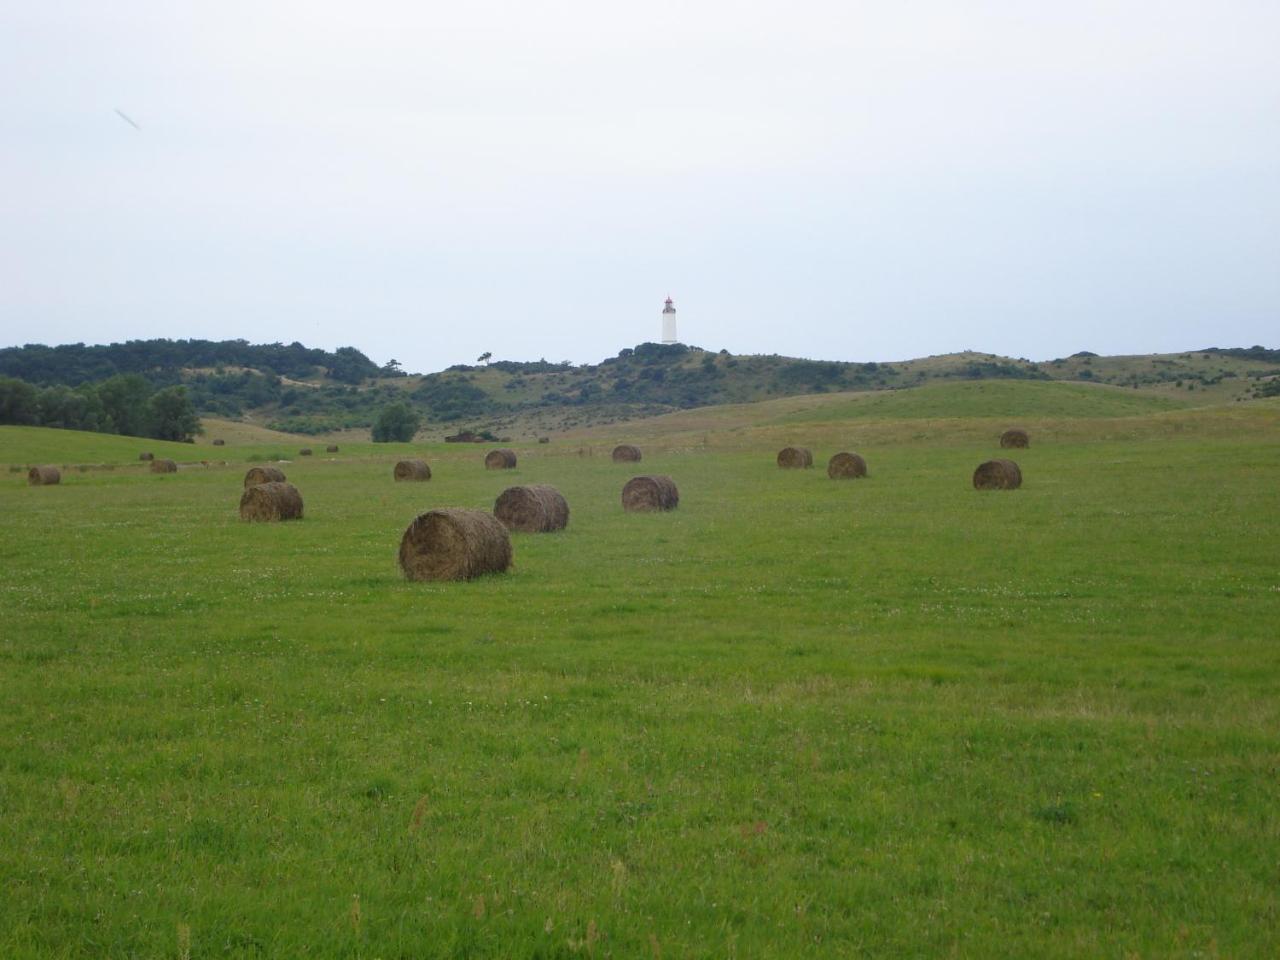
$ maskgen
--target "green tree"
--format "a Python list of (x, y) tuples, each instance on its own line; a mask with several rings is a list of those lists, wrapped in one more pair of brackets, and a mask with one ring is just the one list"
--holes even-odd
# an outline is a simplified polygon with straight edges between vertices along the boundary
[(174, 386), (159, 391), (154, 394), (147, 406), (149, 415), (148, 435), (156, 439), (179, 441), (192, 440), (195, 434), (202, 432), (199, 420), (183, 386)]
[(0, 423), (22, 425), (40, 425), (39, 397), (38, 392), (34, 386), (16, 378), (0, 377)]
[(137, 374), (127, 374), (109, 378), (97, 386), (97, 393), (105, 413), (110, 421), (110, 429), (117, 433), (130, 436), (146, 436), (150, 425), (148, 421), (149, 412), (148, 403), (152, 393), (152, 387), (145, 378)]
[(377, 442), (410, 442), (420, 426), (421, 418), (407, 403), (399, 402), (383, 408), (374, 423), (372, 430), (372, 441)]

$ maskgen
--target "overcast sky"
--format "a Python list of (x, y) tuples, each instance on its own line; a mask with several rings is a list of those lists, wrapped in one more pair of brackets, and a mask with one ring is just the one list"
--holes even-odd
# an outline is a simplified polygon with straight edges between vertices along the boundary
[(594, 361), (658, 336), (663, 296), (675, 297), (682, 341), (712, 349), (850, 360), (902, 359), (969, 348), (1042, 360), (1084, 349), (1113, 354), (1280, 342), (1280, 2), (1221, 0), (767, 2), (348, 2), (10, 0), (0, 11), (0, 345), (181, 337), (358, 346), (376, 360), (427, 372), (492, 351), (496, 358)]

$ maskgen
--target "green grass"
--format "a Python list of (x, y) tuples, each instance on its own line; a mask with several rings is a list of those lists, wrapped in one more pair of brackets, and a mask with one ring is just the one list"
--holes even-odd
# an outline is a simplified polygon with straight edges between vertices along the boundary
[[(773, 467), (776, 436), (747, 450), (648, 449), (641, 468), (677, 479), (682, 505), (669, 516), (624, 515), (617, 494), (634, 469), (560, 446), (522, 448), (519, 471), (484, 472), (480, 448), (432, 448), (432, 482), (392, 484), (389, 450), (344, 449), (342, 461), (297, 461), (286, 468), (307, 501), (302, 523), (247, 526), (235, 519), (244, 463), (158, 476), (123, 470), (72, 475), (60, 487), (27, 488), (19, 475), (0, 485), (0, 610), (0, 957), (70, 957), (1069, 956), (1274, 956), (1280, 949), (1280, 780), (1280, 650), (1277, 646), (1280, 426), (1261, 408), (1222, 419), (1216, 435), (1168, 436), (1161, 414), (1125, 422), (1150, 439), (1038, 442), (1016, 455), (1026, 479), (1019, 492), (979, 494), (968, 485), (973, 466), (997, 452), (988, 441), (880, 440), (860, 447), (873, 476), (845, 483)], [(394, 566), (399, 534), (418, 510), (441, 505), (488, 507), (506, 484), (554, 482), (573, 508), (564, 534), (515, 537), (516, 570), (467, 584), (408, 584)], [(45, 431), (42, 447), (5, 460), (82, 461), (82, 436)]]

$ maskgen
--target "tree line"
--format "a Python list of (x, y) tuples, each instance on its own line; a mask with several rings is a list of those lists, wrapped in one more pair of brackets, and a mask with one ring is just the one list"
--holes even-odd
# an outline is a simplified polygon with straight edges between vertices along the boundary
[(176, 441), (191, 441), (201, 429), (195, 409), (183, 385), (157, 389), (138, 373), (112, 376), (99, 383), (71, 387), (64, 384), (40, 387), (16, 378), (0, 376), (0, 424), (63, 428)]

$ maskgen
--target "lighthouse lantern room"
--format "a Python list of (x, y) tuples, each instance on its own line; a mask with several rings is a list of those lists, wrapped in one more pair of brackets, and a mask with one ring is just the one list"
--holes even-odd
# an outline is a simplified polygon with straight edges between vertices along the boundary
[(662, 344), (673, 344), (677, 342), (676, 311), (672, 298), (667, 296), (662, 313)]

